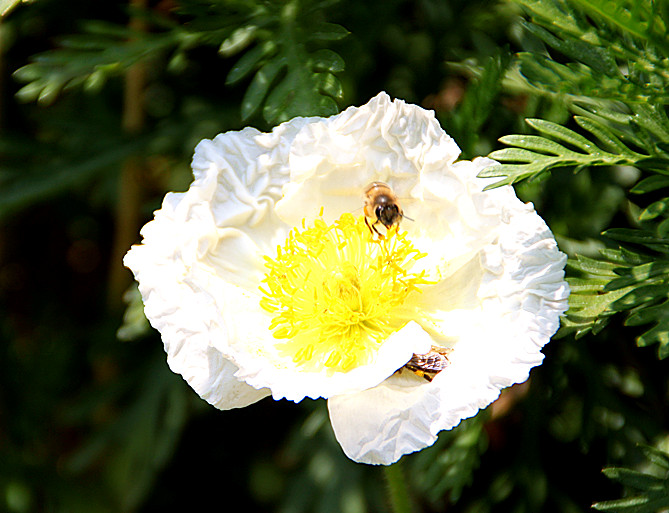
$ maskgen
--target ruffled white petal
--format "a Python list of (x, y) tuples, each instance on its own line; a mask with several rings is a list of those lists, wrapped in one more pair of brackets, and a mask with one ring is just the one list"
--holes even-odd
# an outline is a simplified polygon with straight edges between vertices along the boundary
[[(442, 282), (424, 291), (419, 309), (430, 315), (419, 322), (440, 345), (454, 348), (449, 358), (452, 364), (430, 383), (410, 375), (394, 376), (377, 387), (355, 394), (333, 397), (327, 402), (336, 436), (348, 456), (357, 461), (375, 464), (391, 464), (405, 454), (419, 450), (433, 443), (439, 431), (452, 428), (495, 400), (502, 388), (525, 381), (531, 368), (543, 362), (541, 350), (558, 328), (560, 315), (567, 309), (568, 286), (564, 280), (565, 255), (559, 252), (551, 233), (532, 207), (519, 201), (508, 187), (482, 194), (473, 194), (474, 206), (469, 217), (469, 223), (490, 234), (487, 244), (466, 264), (453, 271)], [(444, 171), (458, 174), (464, 183), (471, 182), (482, 188), (486, 184), (475, 177), (479, 167), (471, 163), (462, 163)], [(485, 220), (477, 224), (476, 216)], [(443, 201), (451, 202), (455, 200), (447, 197)]]
[[(359, 462), (388, 463), (434, 442), (438, 431), (452, 427), (496, 399), (501, 388), (527, 379), (530, 368), (542, 362), (541, 349), (556, 330), (569, 293), (563, 275), (565, 258), (557, 249), (552, 235), (530, 205), (521, 204), (509, 186), (484, 192), (486, 181), (475, 176), (492, 161), (455, 162), (460, 150), (428, 111), (381, 94), (362, 107), (353, 107), (332, 118), (297, 118), (263, 134), (254, 129), (225, 133), (197, 145), (193, 162), (194, 182), (186, 193), (168, 195), (153, 221), (142, 230), (143, 244), (132, 248), (124, 260), (139, 281), (148, 319), (161, 333), (170, 365), (205, 399), (221, 409), (244, 406), (270, 394), (276, 399), (328, 398), (334, 430), (346, 453)], [(413, 321), (387, 339), (371, 364), (346, 372), (306, 371), (295, 364), (268, 330), (271, 318), (260, 306), (259, 286), (265, 272), (263, 256), (273, 256), (292, 226), (315, 219), (323, 207), (326, 223), (346, 212), (361, 212), (363, 188), (372, 181), (384, 181), (393, 187), (409, 219), (402, 224), (413, 244), (427, 255), (418, 264), (434, 281), (401, 312)], [(415, 353), (425, 353), (434, 344), (452, 348), (451, 365), (430, 383), (407, 372), (395, 373)]]
[[(144, 244), (133, 248), (126, 257), (126, 265), (132, 269), (140, 285), (150, 322), (161, 332), (170, 364), (204, 397), (206, 386), (198, 383), (202, 368), (201, 354), (219, 355), (241, 386), (262, 390), (261, 398), (270, 390), (274, 398), (298, 401), (305, 397), (318, 398), (363, 390), (380, 384), (415, 353), (429, 350), (430, 341), (427, 336), (417, 336), (411, 323), (385, 341), (374, 362), (349, 372), (303, 372), (288, 355), (282, 354), (268, 327), (272, 318), (260, 308), (259, 286), (265, 272), (262, 256), (274, 254), (275, 247), (283, 242), (290, 227), (274, 211), (277, 200), (291, 206), (283, 192), (291, 187), (290, 176), (309, 197), (313, 209), (294, 201), (291, 209), (297, 209), (296, 219), (316, 217), (318, 203), (332, 213), (342, 211), (337, 199), (345, 196), (353, 211), (361, 205), (360, 192), (366, 180), (379, 179), (374, 170), (403, 175), (392, 170), (404, 167), (408, 185), (413, 186), (422, 159), (442, 157), (453, 160), (459, 151), (453, 141), (440, 130), (433, 115), (426, 116), (400, 101), (392, 103), (384, 93), (362, 108), (351, 108), (335, 118), (297, 118), (265, 134), (251, 128), (219, 135), (198, 145), (193, 159), (194, 182), (185, 194), (169, 194), (154, 220), (143, 229)], [(314, 201), (315, 194), (299, 179), (319, 173), (330, 180), (321, 199)], [(375, 149), (370, 155), (360, 149), (361, 140)], [(369, 177), (359, 178), (361, 167), (368, 168)], [(384, 125), (381, 135), (372, 127), (379, 122)], [(227, 407), (217, 398), (213, 399), (218, 407)], [(355, 183), (342, 189), (348, 178)]]
[(328, 408), (335, 435), (346, 455), (355, 461), (373, 464), (389, 464), (398, 460), (401, 456), (432, 444), (436, 439), (436, 435), (430, 432), (430, 427), (439, 415), (440, 408), (439, 389), (405, 373), (399, 376), (395, 376), (378, 386), (360, 393), (333, 397), (328, 400)]
[[(410, 359), (414, 353), (424, 353), (429, 351), (432, 340), (416, 323), (410, 322), (405, 327), (389, 336), (378, 352), (374, 361), (366, 365), (362, 365), (347, 372), (334, 372), (324, 369), (319, 372), (306, 372), (285, 361), (284, 366), (258, 365), (257, 361), (247, 360), (243, 362), (242, 369), (237, 373), (237, 377), (257, 388), (271, 385), (273, 399), (287, 399), (297, 402), (307, 397), (314, 399), (321, 397), (327, 398), (336, 395), (351, 393), (357, 393), (375, 386), (383, 382)], [(277, 362), (281, 361), (278, 356), (272, 355)]]
[(313, 220), (324, 206), (323, 217), (328, 224), (345, 212), (362, 212), (362, 190), (373, 181), (381, 181), (389, 184), (400, 198), (409, 198), (422, 169), (447, 165), (455, 161), (460, 151), (454, 140), (442, 130), (431, 111), (426, 111), (399, 100), (391, 101), (387, 94), (381, 93), (361, 107), (350, 107), (337, 116), (305, 125), (296, 137), (290, 152), (290, 180), (283, 189), (283, 197), (276, 205), (277, 214), (289, 225), (298, 226), (303, 217)]
[[(273, 213), (273, 207), (288, 176), (283, 158), (276, 156), (285, 150), (284, 144), (307, 120), (297, 119), (278, 128), (272, 134), (262, 134), (253, 129), (218, 136), (214, 141), (204, 141), (196, 148), (193, 164), (195, 180), (186, 193), (168, 194), (154, 220), (142, 228), (143, 244), (133, 247), (123, 261), (134, 273), (143, 297), (147, 318), (161, 334), (171, 369), (182, 375), (200, 396), (219, 408), (225, 409), (245, 406), (270, 394), (269, 389), (255, 388), (233, 376), (239, 368), (232, 360), (226, 345), (232, 331), (234, 338), (240, 338), (245, 328), (236, 321), (247, 320), (249, 328), (258, 326), (246, 317), (235, 320), (225, 308), (225, 303), (239, 305), (253, 295), (247, 291), (257, 287), (263, 274), (262, 255), (284, 238), (288, 229)], [(259, 314), (256, 300), (252, 312)]]
[[(171, 233), (160, 233), (160, 225), (153, 224), (145, 241), (156, 240), (155, 244), (136, 245), (124, 258), (125, 264), (134, 270), (145, 305), (145, 312), (153, 327), (161, 333), (167, 355), (170, 368), (181, 375), (201, 397), (220, 409), (227, 409), (246, 406), (270, 394), (268, 389), (258, 390), (235, 378), (236, 366), (211, 344), (212, 335), (209, 323), (201, 315), (192, 315), (199, 310), (203, 297), (189, 285), (187, 278), (187, 270), (179, 258), (165, 259), (163, 253), (164, 245), (158, 242), (170, 240)], [(165, 208), (161, 217), (164, 223), (166, 213)]]

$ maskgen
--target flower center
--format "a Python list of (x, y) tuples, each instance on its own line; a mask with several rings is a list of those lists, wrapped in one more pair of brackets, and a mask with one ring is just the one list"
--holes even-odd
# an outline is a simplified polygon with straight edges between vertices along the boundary
[(416, 260), (425, 256), (413, 247), (405, 232), (399, 234), (396, 227), (389, 230), (384, 238), (374, 239), (363, 218), (344, 213), (334, 224), (328, 225), (321, 219), (316, 219), (313, 227), (306, 227), (303, 221), (301, 230), (294, 228), (289, 234), (284, 246), (279, 246), (276, 259), (265, 257), (265, 264), (268, 270), (262, 288), (261, 308), (274, 315), (270, 326), (275, 338), (286, 340), (276, 347), (285, 355), (292, 356), (293, 361), (312, 370), (327, 368), (333, 371), (346, 371), (371, 362), (379, 348), (391, 333), (403, 327), (409, 319), (397, 311), (410, 294), (418, 289), (418, 285), (428, 283), (424, 278), (424, 272), (411, 274), (410, 270)]

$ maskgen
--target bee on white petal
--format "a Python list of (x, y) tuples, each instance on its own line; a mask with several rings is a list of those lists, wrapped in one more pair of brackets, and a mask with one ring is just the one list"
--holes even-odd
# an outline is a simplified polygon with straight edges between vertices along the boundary
[(413, 354), (412, 358), (397, 372), (401, 372), (405, 368), (411, 371), (418, 376), (423, 378), (431, 382), (436, 375), (450, 365), (448, 355), (453, 349), (431, 346), (430, 352), (423, 354)]
[[(382, 182), (373, 182), (365, 189), (364, 196), (364, 207), (365, 221), (370, 230), (381, 238), (384, 236), (377, 230), (376, 226), (379, 222), (387, 229), (399, 224), (404, 215), (397, 198), (391, 187)], [(368, 219), (372, 220), (371, 225)]]

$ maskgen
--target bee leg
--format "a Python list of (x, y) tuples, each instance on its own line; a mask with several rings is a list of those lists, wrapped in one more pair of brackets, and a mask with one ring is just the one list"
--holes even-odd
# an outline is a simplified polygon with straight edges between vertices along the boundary
[(375, 222), (370, 225), (370, 224), (367, 217), (365, 217), (365, 222), (367, 226), (370, 230), (370, 232), (373, 236), (375, 232), (379, 239), (383, 239), (384, 235), (379, 232), (376, 228), (375, 226), (376, 222)]
[(366, 224), (369, 229), (371, 234), (373, 235), (373, 230), (372, 226), (370, 226), (367, 216), (366, 218), (366, 215), (364, 219)]

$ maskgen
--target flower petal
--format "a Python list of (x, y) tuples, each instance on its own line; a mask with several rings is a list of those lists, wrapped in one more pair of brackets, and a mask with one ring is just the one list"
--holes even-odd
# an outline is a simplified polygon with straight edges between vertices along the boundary
[[(471, 260), (453, 271), (438, 284), (426, 289), (417, 299), (417, 309), (428, 313), (425, 318), (417, 320), (439, 345), (451, 347), (450, 365), (429, 383), (408, 373), (393, 376), (377, 387), (359, 393), (329, 398), (328, 405), (335, 434), (347, 455), (357, 461), (376, 464), (390, 464), (402, 456), (434, 443), (438, 432), (455, 426), (495, 400), (502, 388), (525, 381), (531, 368), (543, 362), (541, 350), (559, 326), (559, 317), (567, 308), (568, 287), (564, 279), (565, 255), (559, 252), (551, 232), (532, 207), (517, 199), (509, 187), (480, 194), (474, 193), (474, 209), (480, 217), (492, 216), (497, 221), (486, 228), (493, 235)], [(474, 166), (462, 164), (460, 172), (473, 172)], [(480, 188), (486, 185), (471, 175)]]
[(405, 213), (415, 221), (403, 223), (402, 228), (407, 230), (414, 245), (427, 255), (417, 263), (433, 278), (442, 279), (448, 276), (472, 259), (485, 247), (496, 239), (499, 223), (500, 209), (497, 203), (491, 209), (486, 202), (489, 195), (501, 195), (508, 199), (517, 201), (513, 189), (509, 187), (482, 192), (483, 186), (488, 184), (475, 176), (494, 162), (489, 159), (478, 158), (473, 161), (461, 161), (451, 165), (443, 165), (440, 169), (433, 166), (421, 171), (418, 185), (412, 190), (412, 198), (403, 202)]
[(328, 410), (335, 435), (346, 455), (355, 461), (372, 464), (390, 464), (398, 460), (402, 455), (419, 450), (434, 443), (436, 436), (430, 429), (440, 412), (439, 389), (431, 384), (421, 383), (414, 377), (405, 372), (402, 376), (394, 376), (378, 386), (360, 393), (332, 397), (328, 401)]
[(165, 276), (181, 276), (185, 275), (183, 265), (167, 262), (154, 253), (155, 245), (134, 246), (124, 259), (125, 264), (135, 270), (135, 275), (140, 284), (140, 288), (145, 304), (145, 312), (153, 327), (160, 331), (165, 347), (169, 366), (175, 372), (181, 374), (193, 389), (204, 399), (218, 408), (225, 409), (244, 407), (269, 395), (269, 389), (258, 390), (233, 377), (238, 368), (211, 344), (208, 327), (205, 320), (192, 313), (199, 310), (197, 294), (187, 282), (178, 279), (166, 280)]
[(460, 151), (454, 140), (442, 130), (433, 113), (396, 99), (392, 101), (386, 93), (380, 93), (364, 106), (348, 108), (339, 115), (305, 125), (296, 136), (290, 151), (290, 180), (283, 189), (283, 197), (276, 205), (277, 214), (289, 225), (297, 226), (305, 216), (308, 221), (316, 218), (324, 206), (324, 220), (329, 223), (345, 212), (361, 212), (363, 189), (374, 180), (389, 183), (400, 198), (408, 198), (417, 182), (419, 172), (426, 166), (447, 166), (455, 161)]
[(262, 256), (273, 253), (278, 242), (283, 242), (289, 229), (274, 213), (274, 202), (280, 197), (280, 189), (287, 179), (288, 152), (300, 145), (293, 140), (300, 138), (305, 126), (318, 125), (323, 121), (298, 118), (278, 127), (271, 134), (262, 134), (253, 129), (219, 135), (213, 141), (203, 140), (196, 148), (193, 164), (195, 180), (186, 194), (168, 194), (155, 219), (142, 230), (143, 244), (132, 248), (124, 260), (139, 281), (148, 320), (161, 332), (170, 365), (201, 394), (221, 408), (227, 407), (221, 397), (213, 397), (205, 369), (216, 369), (235, 380), (222, 379), (218, 384), (259, 390), (258, 398), (266, 396), (268, 387), (275, 399), (285, 398), (296, 401), (358, 391), (378, 385), (417, 352), (429, 350), (430, 340), (425, 336), (415, 336), (416, 327), (411, 323), (388, 339), (372, 364), (344, 373), (301, 371), (289, 356), (281, 354), (269, 328), (271, 317), (261, 309), (259, 287), (265, 271)]
[(259, 365), (251, 361), (244, 361), (243, 371), (237, 372), (237, 377), (257, 388), (271, 385), (273, 399), (286, 399), (298, 402), (306, 397), (314, 399), (321, 397), (327, 398), (331, 396), (363, 391), (380, 384), (406, 363), (414, 353), (424, 353), (429, 351), (432, 340), (416, 323), (410, 322), (405, 327), (391, 335), (380, 348), (374, 361), (369, 364), (355, 368), (347, 372), (334, 372), (324, 369), (320, 372), (306, 372), (295, 367)]
[[(560, 314), (566, 310), (568, 290), (563, 273), (565, 258), (557, 249), (552, 234), (530, 206), (519, 201), (510, 186), (483, 192), (490, 180), (476, 178), (478, 173), (493, 162), (486, 158), (454, 163), (460, 149), (440, 127), (433, 113), (381, 94), (362, 107), (351, 108), (332, 118), (295, 118), (265, 135), (254, 129), (226, 133), (198, 144), (193, 161), (195, 180), (186, 194), (168, 194), (155, 219), (142, 230), (145, 244), (133, 247), (124, 260), (139, 280), (147, 317), (162, 335), (171, 368), (182, 375), (200, 395), (219, 408), (243, 407), (271, 393), (276, 398), (327, 397), (334, 429), (347, 454), (360, 462), (388, 463), (434, 442), (438, 431), (451, 428), (493, 401), (503, 387), (526, 380), (530, 369), (542, 361), (541, 349), (558, 327)], [(281, 351), (281, 343), (270, 332), (271, 315), (261, 308), (259, 287), (265, 272), (263, 256), (274, 256), (292, 227), (316, 219), (322, 207), (328, 224), (345, 212), (361, 211), (363, 188), (372, 181), (385, 181), (395, 190), (408, 220), (402, 224), (414, 246), (427, 255), (415, 265), (434, 283), (411, 295), (399, 314), (409, 323), (386, 339), (372, 363), (343, 373), (325, 369), (306, 371)], [(409, 372), (394, 373), (414, 355), (427, 352), (432, 344), (451, 348), (450, 365), (429, 383)]]
[(231, 330), (237, 338), (242, 327), (225, 321), (224, 311), (215, 299), (220, 290), (228, 290), (227, 302), (243, 303), (245, 289), (256, 289), (263, 274), (262, 255), (275, 245), (274, 240), (283, 240), (288, 229), (273, 213), (273, 207), (288, 176), (283, 159), (276, 154), (286, 151), (286, 144), (307, 120), (298, 119), (280, 126), (271, 134), (262, 134), (254, 129), (220, 135), (212, 141), (204, 141), (196, 148), (193, 164), (195, 180), (186, 193), (168, 193), (154, 220), (142, 228), (143, 244), (134, 246), (123, 261), (135, 274), (144, 301), (146, 317), (161, 334), (171, 369), (181, 374), (202, 398), (223, 409), (244, 406), (269, 395), (269, 390), (257, 389), (234, 377), (239, 367), (230, 359), (230, 350), (223, 350)]

